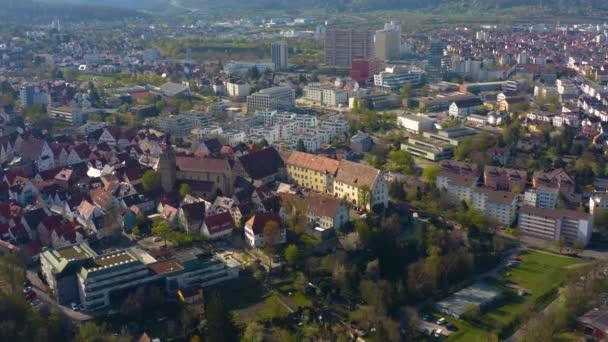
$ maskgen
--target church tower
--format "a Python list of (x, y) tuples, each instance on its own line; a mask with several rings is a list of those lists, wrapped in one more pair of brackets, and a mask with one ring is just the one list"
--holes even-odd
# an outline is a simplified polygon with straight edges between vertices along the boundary
[(165, 192), (171, 192), (174, 188), (176, 180), (176, 158), (175, 153), (171, 145), (168, 144), (166, 148), (160, 156), (158, 164), (158, 171), (160, 178), (160, 182), (162, 187)]

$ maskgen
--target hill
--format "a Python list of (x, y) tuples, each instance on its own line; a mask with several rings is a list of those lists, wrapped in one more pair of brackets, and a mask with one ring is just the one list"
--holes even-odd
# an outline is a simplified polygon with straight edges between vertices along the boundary
[(52, 2), (43, 2), (28, 0), (0, 0), (0, 23), (10, 23), (28, 25), (37, 25), (50, 23), (53, 19), (58, 19), (64, 22), (79, 22), (91, 20), (109, 21), (143, 15), (134, 10), (89, 4), (68, 4), (57, 1)]

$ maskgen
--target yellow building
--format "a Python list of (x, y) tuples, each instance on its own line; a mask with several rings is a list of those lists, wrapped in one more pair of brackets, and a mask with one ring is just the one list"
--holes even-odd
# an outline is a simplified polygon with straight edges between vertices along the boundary
[(339, 164), (337, 160), (296, 151), (291, 153), (286, 162), (288, 174), (299, 186), (315, 191), (323, 193), (333, 193), (333, 180), (337, 172)]
[(382, 175), (381, 171), (366, 165), (343, 160), (339, 161), (333, 159), (300, 152), (293, 152), (286, 161), (287, 170), (291, 178), (301, 187), (321, 193), (327, 193), (339, 198), (344, 199), (357, 206), (363, 206), (368, 209), (377, 204), (388, 205), (388, 187)]

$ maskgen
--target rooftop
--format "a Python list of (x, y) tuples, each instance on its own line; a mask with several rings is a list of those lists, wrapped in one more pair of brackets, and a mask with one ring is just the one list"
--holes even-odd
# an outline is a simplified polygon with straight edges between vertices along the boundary
[(54, 250), (53, 253), (56, 257), (59, 257), (68, 260), (72, 260), (83, 259), (95, 256), (94, 252), (87, 247), (85, 247), (82, 245), (72, 245), (66, 247)]
[(111, 266), (124, 263), (135, 261), (136, 259), (126, 252), (119, 252), (119, 253), (102, 256), (94, 259), (95, 263), (95, 267), (104, 267)]

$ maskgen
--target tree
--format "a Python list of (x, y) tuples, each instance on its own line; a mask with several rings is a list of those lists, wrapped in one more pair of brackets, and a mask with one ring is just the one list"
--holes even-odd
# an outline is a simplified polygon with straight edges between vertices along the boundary
[(436, 165), (428, 165), (423, 171), (423, 176), (424, 180), (432, 186), (434, 186), (438, 175), (441, 171), (440, 167)]
[(167, 221), (163, 220), (158, 220), (154, 225), (152, 229), (152, 234), (155, 236), (161, 237), (164, 241), (165, 242), (165, 246), (167, 246), (167, 241), (170, 237), (173, 232)]
[(411, 94), (412, 86), (410, 83), (405, 83), (407, 84), (404, 84), (400, 91), (401, 98), (404, 99), (409, 98), (410, 94)]
[(243, 338), (243, 342), (262, 342), (264, 339), (264, 329), (262, 325), (255, 321), (248, 323), (245, 330)]
[(279, 223), (273, 220), (269, 220), (264, 226), (262, 234), (262, 238), (264, 245), (264, 247), (268, 255), (268, 263), (269, 269), (272, 268), (272, 256), (275, 251), (275, 245), (279, 242), (280, 238), (280, 230)]
[(63, 70), (63, 78), (67, 81), (71, 82), (75, 81), (78, 77), (78, 71), (73, 68), (66, 68), (64, 69)]
[(289, 264), (294, 265), (298, 262), (300, 256), (298, 247), (294, 244), (290, 244), (285, 250), (285, 258)]
[(181, 184), (180, 187), (180, 194), (182, 197), (186, 197), (186, 196), (191, 194), (192, 191), (190, 185), (188, 184)]
[(238, 341), (237, 331), (238, 331), (233, 322), (232, 318), (223, 301), (219, 291), (214, 291), (211, 295), (205, 311), (207, 319), (206, 340), (209, 341), (223, 341), (227, 342)]
[(371, 231), (369, 226), (365, 220), (361, 219), (360, 219), (356, 221), (355, 226), (355, 230), (358, 235), (359, 239), (364, 246), (368, 245), (371, 239)]
[(559, 249), (559, 253), (562, 254), (563, 249), (567, 246), (566, 241), (564, 237), (565, 236), (561, 236), (558, 241), (555, 242), (556, 247)]
[(84, 323), (79, 326), (78, 332), (75, 339), (79, 342), (104, 342), (109, 340), (109, 333), (105, 324), (99, 324), (99, 325), (94, 322), (89, 321)]
[(297, 143), (296, 150), (300, 152), (306, 152), (307, 150), (302, 139), (298, 139)]
[(415, 171), (415, 162), (411, 154), (406, 151), (400, 150), (396, 151), (389, 152), (389, 159), (386, 167), (389, 171), (396, 172), (400, 172), (406, 174), (413, 174)]
[(369, 186), (365, 184), (365, 185), (361, 186), (358, 191), (358, 197), (357, 201), (359, 205), (363, 210), (367, 209), (371, 201), (371, 190)]
[(475, 322), (480, 316), (481, 315), (479, 305), (471, 304), (464, 310), (466, 311), (462, 314), (462, 318), (467, 321), (471, 322)]
[(582, 241), (577, 239), (573, 244), (572, 249), (573, 247), (574, 252), (577, 254), (581, 253), (584, 249), (584, 245)]
[(141, 234), (141, 229), (137, 226), (135, 226), (132, 230), (132, 234), (136, 236), (140, 236)]
[(142, 185), (145, 191), (147, 191), (152, 190), (157, 188), (159, 184), (159, 179), (158, 175), (155, 171), (151, 170), (147, 170), (142, 177)]

